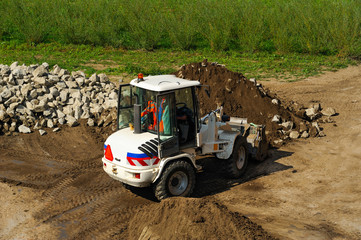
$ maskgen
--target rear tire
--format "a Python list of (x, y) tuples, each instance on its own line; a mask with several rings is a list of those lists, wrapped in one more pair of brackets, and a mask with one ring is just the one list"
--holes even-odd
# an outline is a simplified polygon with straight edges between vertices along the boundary
[(154, 193), (156, 197), (159, 201), (166, 198), (175, 196), (179, 196), (186, 197), (191, 195), (193, 191), (195, 184), (195, 172), (193, 167), (187, 162), (183, 160), (177, 160), (179, 161), (172, 162), (164, 169), (162, 174), (159, 179), (155, 182), (154, 187)]
[(241, 137), (238, 137), (235, 142), (231, 156), (226, 160), (226, 168), (225, 166), (226, 173), (228, 178), (239, 178), (243, 175), (247, 168), (248, 164), (248, 157), (247, 144), (245, 139)]

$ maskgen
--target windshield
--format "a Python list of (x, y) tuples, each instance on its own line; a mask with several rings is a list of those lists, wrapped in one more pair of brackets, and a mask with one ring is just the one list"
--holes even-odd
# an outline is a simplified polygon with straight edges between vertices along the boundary
[(136, 103), (136, 99), (138, 99), (138, 104), (141, 104), (141, 125), (142, 131), (147, 131), (151, 132), (156, 133), (157, 128), (156, 115), (156, 92), (135, 87), (128, 84), (120, 86), (120, 95), (118, 105), (118, 129), (129, 127), (129, 124), (134, 124), (134, 104)]
[(157, 93), (153, 91), (143, 89), (139, 88), (136, 88), (136, 94), (138, 97), (139, 104), (141, 104), (141, 125), (142, 131), (146, 131), (156, 133), (157, 129), (157, 121), (156, 114), (157, 116), (156, 109), (157, 111), (156, 102), (156, 97)]

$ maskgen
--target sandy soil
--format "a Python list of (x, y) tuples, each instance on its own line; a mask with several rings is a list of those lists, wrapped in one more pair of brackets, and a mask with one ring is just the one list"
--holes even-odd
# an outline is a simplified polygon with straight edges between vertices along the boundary
[[(50, 131), (48, 135), (40, 137), (38, 133), (8, 137), (0, 136), (0, 239), (122, 239), (126, 238), (139, 239), (168, 239), (196, 237), (206, 239), (270, 239), (270, 235), (284, 239), (361, 239), (361, 233), (361, 174), (361, 67), (357, 66), (294, 83), (263, 82), (283, 100), (295, 100), (306, 105), (319, 101), (323, 107), (334, 107), (339, 115), (333, 118), (336, 123), (322, 124), (326, 137), (294, 141), (278, 149), (272, 150), (272, 157), (261, 163), (252, 163), (243, 179), (236, 181), (228, 181), (219, 172), (219, 162), (211, 158), (203, 162), (205, 171), (198, 175), (194, 198), (184, 199), (180, 198), (168, 199), (160, 203), (156, 202), (149, 189), (129, 191), (103, 173), (101, 162), (103, 138), (92, 129), (82, 126), (71, 129), (64, 129), (57, 134)], [(168, 221), (173, 223), (166, 227)]]

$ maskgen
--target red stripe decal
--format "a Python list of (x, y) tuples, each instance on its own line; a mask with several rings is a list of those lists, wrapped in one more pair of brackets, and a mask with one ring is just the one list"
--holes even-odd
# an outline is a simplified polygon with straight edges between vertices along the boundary
[(130, 165), (135, 166), (136, 166), (134, 162), (133, 162), (131, 158), (127, 157), (127, 159), (130, 164)]
[(155, 163), (154, 161), (153, 165), (159, 164), (158, 163), (160, 159), (158, 158), (156, 158)]
[[(143, 166), (148, 166), (148, 164), (144, 162), (144, 160), (137, 159), (138, 162)], [(135, 160), (134, 158), (133, 160)]]

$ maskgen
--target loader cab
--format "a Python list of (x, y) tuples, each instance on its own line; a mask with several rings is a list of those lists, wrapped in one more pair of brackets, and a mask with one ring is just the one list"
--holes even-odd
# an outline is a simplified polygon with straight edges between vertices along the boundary
[[(173, 75), (161, 75), (132, 80), (130, 84), (121, 85), (119, 89), (118, 112), (118, 130), (129, 128), (140, 129), (140, 131), (134, 131), (133, 134), (139, 134), (140, 139), (143, 132), (154, 134), (154, 139), (150, 140), (158, 149), (158, 156), (162, 158), (178, 154), (183, 149), (196, 147), (197, 144), (196, 137), (199, 127), (199, 113), (195, 87), (201, 84), (197, 81), (191, 81), (178, 78)], [(146, 154), (147, 149), (143, 149)]]

